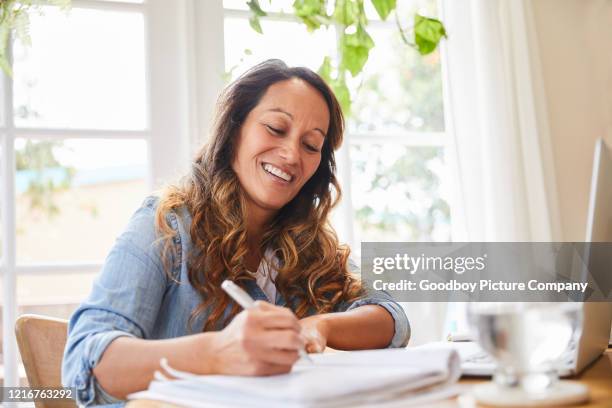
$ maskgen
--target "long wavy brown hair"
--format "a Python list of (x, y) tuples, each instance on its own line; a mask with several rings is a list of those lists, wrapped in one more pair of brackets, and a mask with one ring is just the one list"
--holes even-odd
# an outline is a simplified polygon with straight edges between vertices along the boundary
[[(322, 149), (320, 165), (293, 200), (281, 208), (264, 233), (260, 246), (261, 254), (269, 247), (274, 251), (279, 263), (275, 286), (287, 301), (288, 305), (300, 319), (310, 314), (330, 312), (340, 303), (353, 301), (362, 295), (363, 289), (359, 282), (349, 271), (347, 266), (350, 249), (340, 243), (328, 220), (329, 211), (340, 201), (341, 190), (335, 175), (336, 167), (334, 152), (343, 143), (344, 121), (340, 106), (332, 91), (318, 75), (309, 69), (301, 67), (289, 67), (281, 60), (268, 60), (253, 67), (228, 86), (219, 97), (210, 140), (195, 156), (190, 173), (177, 184), (168, 186), (162, 192), (156, 214), (156, 227), (164, 244), (163, 258), (167, 260), (172, 255), (175, 232), (167, 222), (167, 213), (185, 206), (192, 216), (190, 231), (193, 249), (188, 255), (188, 274), (190, 283), (201, 295), (202, 301), (192, 313), (189, 321), (191, 326), (195, 318), (206, 310), (210, 311), (203, 330), (216, 330), (225, 326), (240, 309), (221, 289), (222, 281), (229, 278), (240, 285), (255, 278), (246, 271), (244, 260), (247, 253), (246, 212), (245, 194), (231, 165), (240, 129), (249, 112), (256, 106), (270, 85), (296, 77), (308, 83), (324, 97), (330, 114), (330, 124)], [(223, 315), (230, 302), (232, 306), (229, 314)]]

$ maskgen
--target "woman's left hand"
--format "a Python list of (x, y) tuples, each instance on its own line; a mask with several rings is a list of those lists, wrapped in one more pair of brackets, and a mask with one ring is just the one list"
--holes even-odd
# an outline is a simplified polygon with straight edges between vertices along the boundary
[(325, 315), (314, 315), (301, 319), (299, 322), (302, 327), (301, 333), (306, 342), (305, 349), (307, 353), (321, 353), (326, 349), (329, 332), (329, 328), (325, 319)]

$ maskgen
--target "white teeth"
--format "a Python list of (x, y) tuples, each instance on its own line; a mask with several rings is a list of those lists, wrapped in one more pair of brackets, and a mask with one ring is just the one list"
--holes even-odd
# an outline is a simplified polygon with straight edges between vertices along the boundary
[(288, 182), (292, 180), (292, 176), (278, 168), (266, 163), (263, 167), (266, 171), (279, 177)]

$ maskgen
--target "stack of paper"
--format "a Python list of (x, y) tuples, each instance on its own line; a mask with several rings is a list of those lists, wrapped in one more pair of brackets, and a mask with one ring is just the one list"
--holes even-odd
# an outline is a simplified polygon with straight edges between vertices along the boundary
[(389, 406), (415, 404), (456, 395), (459, 390), (454, 385), (460, 375), (460, 359), (453, 350), (431, 350), (392, 349), (386, 350), (344, 352), (311, 355), (315, 363), (299, 361), (290, 374), (262, 377), (226, 376), (216, 375), (198, 376), (164, 367), (178, 379), (168, 380), (159, 375), (151, 383), (148, 390), (130, 395), (129, 399), (153, 399), (191, 407), (302, 407)]

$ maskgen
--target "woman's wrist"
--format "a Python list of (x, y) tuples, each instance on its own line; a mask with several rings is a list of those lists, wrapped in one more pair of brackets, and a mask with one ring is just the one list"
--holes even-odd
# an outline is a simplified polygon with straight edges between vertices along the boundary
[(316, 326), (318, 331), (327, 339), (329, 338), (331, 327), (331, 322), (330, 317), (333, 315), (325, 313), (320, 315), (313, 316), (316, 320)]
[(187, 349), (184, 355), (185, 361), (185, 365), (189, 367), (188, 372), (195, 373), (202, 375), (219, 373), (219, 358), (221, 353), (219, 353), (219, 332), (207, 332), (197, 334), (192, 337), (192, 344)]

